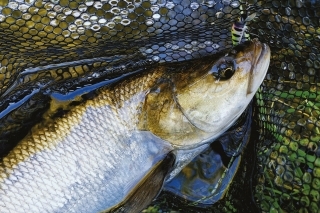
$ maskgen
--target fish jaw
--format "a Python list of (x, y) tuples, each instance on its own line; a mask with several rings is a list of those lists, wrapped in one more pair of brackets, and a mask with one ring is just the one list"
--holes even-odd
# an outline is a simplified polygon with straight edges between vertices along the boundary
[(256, 60), (254, 64), (251, 68), (250, 75), (250, 80), (248, 85), (247, 94), (249, 96), (252, 98), (255, 93), (260, 86), (265, 77), (266, 74), (270, 63), (270, 57), (271, 52), (269, 46), (263, 43), (257, 42), (254, 41), (253, 45), (257, 55), (260, 53), (259, 57), (256, 57)]
[[(259, 42), (258, 40), (254, 40), (240, 47), (236, 48), (234, 56), (228, 55), (219, 59), (216, 63), (223, 63), (230, 60), (234, 63), (235, 71), (231, 78), (226, 80), (220, 80), (213, 77), (211, 69), (204, 75), (185, 87), (176, 89), (176, 102), (184, 116), (193, 126), (202, 131), (202, 140), (197, 143), (186, 141), (180, 141), (178, 146), (196, 146), (216, 138), (229, 128), (240, 115), (244, 111), (262, 82), (267, 72), (270, 61), (270, 50), (268, 46)], [(217, 65), (213, 65), (212, 69)]]

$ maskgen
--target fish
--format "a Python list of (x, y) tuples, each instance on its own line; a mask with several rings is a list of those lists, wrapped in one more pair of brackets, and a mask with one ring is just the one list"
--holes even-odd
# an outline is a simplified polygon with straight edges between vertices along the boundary
[(155, 198), (165, 182), (169, 180), (199, 153), (231, 126), (247, 107), (265, 77), (270, 61), (270, 47), (254, 39), (232, 49), (231, 51), (190, 61), (150, 66), (143, 72), (134, 74), (115, 83), (99, 88), (90, 99), (76, 106), (64, 115), (48, 121), (44, 121), (33, 127), (27, 136), (18, 143), (0, 162), (0, 208), (2, 213), (39, 212), (69, 212), (85, 213), (108, 212), (139, 212)]
[(246, 13), (242, 13), (234, 23), (233, 23), (231, 31), (232, 36), (232, 40), (233, 46), (235, 46), (246, 41), (249, 41), (250, 39), (250, 35), (251, 34), (247, 33), (247, 22), (248, 22), (254, 19), (256, 15), (256, 13), (253, 13), (249, 15)]

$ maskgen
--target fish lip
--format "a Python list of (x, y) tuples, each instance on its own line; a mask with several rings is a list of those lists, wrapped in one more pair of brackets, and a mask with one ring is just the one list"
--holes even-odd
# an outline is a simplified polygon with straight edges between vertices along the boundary
[(247, 95), (249, 95), (256, 92), (256, 91), (260, 86), (264, 79), (268, 69), (270, 62), (270, 56), (271, 52), (269, 46), (266, 44), (255, 39), (254, 38), (253, 43), (254, 52), (256, 55), (259, 50), (259, 55), (255, 57), (256, 59), (253, 64), (250, 70), (249, 80), (247, 90)]

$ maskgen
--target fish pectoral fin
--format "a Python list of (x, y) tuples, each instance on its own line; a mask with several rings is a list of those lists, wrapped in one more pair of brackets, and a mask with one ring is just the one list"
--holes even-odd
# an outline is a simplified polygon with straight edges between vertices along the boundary
[(175, 155), (171, 152), (170, 152), (164, 156), (152, 167), (147, 175), (134, 187), (123, 201), (116, 206), (100, 213), (138, 213), (148, 206), (151, 202), (158, 194), (162, 188), (165, 179), (167, 175), (171, 170), (174, 164), (175, 160)]

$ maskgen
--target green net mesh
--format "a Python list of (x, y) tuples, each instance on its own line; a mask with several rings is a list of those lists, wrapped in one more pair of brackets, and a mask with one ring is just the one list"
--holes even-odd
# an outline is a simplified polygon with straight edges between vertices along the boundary
[(320, 67), (320, 2), (315, 0), (270, 0), (262, 1), (250, 0), (246, 1), (218, 0), (153, 0), (149, 1), (137, 0), (74, 1), (62, 0), (41, 1), (37, 0), (0, 0), (0, 132), (1, 156), (5, 155), (33, 124), (40, 119), (39, 113), (48, 109), (48, 95), (56, 91), (67, 93), (85, 85), (89, 85), (104, 79), (111, 79), (142, 67), (147, 64), (180, 61), (206, 56), (232, 47), (231, 34), (231, 26), (240, 15), (241, 5), (245, 5), (249, 14), (256, 13), (256, 17), (247, 24), (252, 38), (257, 38), (270, 46), (272, 53), (269, 71), (256, 97), (254, 119), (256, 125), (253, 131), (252, 141), (244, 154), (244, 160), (225, 198), (212, 206), (205, 208), (195, 208), (186, 201), (180, 201), (173, 195), (161, 194), (154, 207), (149, 207), (146, 212), (158, 211), (207, 212), (320, 212), (320, 83), (319, 79)]

